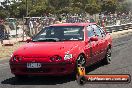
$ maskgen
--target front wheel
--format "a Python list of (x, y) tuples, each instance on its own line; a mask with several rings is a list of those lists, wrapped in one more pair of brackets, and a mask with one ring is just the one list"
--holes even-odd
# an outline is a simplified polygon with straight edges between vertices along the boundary
[(77, 67), (80, 66), (85, 67), (86, 65), (86, 61), (84, 55), (79, 55), (79, 57), (77, 59)]
[(82, 67), (85, 68), (86, 66), (86, 61), (85, 56), (81, 54), (82, 55), (79, 55), (76, 61), (75, 70), (74, 68), (73, 74), (72, 72), (73, 77), (78, 78), (79, 73), (78, 68), (78, 67)]

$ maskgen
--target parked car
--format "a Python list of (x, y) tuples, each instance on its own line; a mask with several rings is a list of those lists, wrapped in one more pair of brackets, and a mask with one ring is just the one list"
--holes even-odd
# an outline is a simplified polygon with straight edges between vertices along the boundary
[(79, 65), (84, 66), (82, 67), (88, 66), (95, 63), (99, 61), (102, 61), (102, 63), (109, 64), (111, 60), (111, 54), (112, 40), (111, 35), (107, 33), (95, 23), (63, 23), (61, 24), (56, 24), (46, 27), (43, 29), (36, 35), (31, 39), (27, 39), (28, 43), (22, 46), (17, 50), (14, 52), (10, 59), (10, 65), (11, 73), (12, 73), (17, 77), (21, 77), (31, 75), (61, 75), (70, 74), (76, 71), (76, 67)]

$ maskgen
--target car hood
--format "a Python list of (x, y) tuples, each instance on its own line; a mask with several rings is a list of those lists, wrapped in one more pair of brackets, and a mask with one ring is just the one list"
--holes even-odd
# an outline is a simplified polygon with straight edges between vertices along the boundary
[(82, 42), (32, 42), (28, 43), (24, 45), (17, 50), (15, 50), (17, 51), (13, 53), (16, 55), (21, 55), (25, 57), (47, 57), (53, 55), (64, 55), (66, 53), (70, 52), (70, 49), (71, 51), (74, 47), (78, 47)]

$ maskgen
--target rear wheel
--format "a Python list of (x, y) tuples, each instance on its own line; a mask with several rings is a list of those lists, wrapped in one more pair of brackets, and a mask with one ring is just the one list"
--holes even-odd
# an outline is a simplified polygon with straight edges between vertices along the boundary
[(105, 65), (106, 64), (110, 64), (111, 62), (111, 50), (110, 47), (107, 51), (106, 55), (103, 61)]

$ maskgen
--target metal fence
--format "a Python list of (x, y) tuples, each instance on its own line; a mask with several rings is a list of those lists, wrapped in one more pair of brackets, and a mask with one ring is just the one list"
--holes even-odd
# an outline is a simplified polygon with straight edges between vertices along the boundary
[[(48, 26), (54, 24), (58, 21), (58, 18), (56, 16), (53, 16), (49, 17), (25, 17), (22, 19), (8, 18), (5, 22), (5, 26), (6, 30), (4, 34), (6, 35), (6, 38), (3, 39), (15, 38), (22, 37), (23, 40), (25, 38), (23, 37), (29, 36), (33, 36), (39, 32), (43, 27)], [(71, 23), (89, 22), (97, 22), (100, 26), (104, 26), (101, 24), (104, 24), (106, 26), (107, 32), (111, 33), (114, 32), (125, 30), (131, 29), (132, 27), (132, 16), (128, 15), (120, 16), (109, 15), (101, 17), (97, 16), (99, 17), (86, 16), (74, 15), (66, 15), (68, 16), (63, 16), (61, 17), (62, 21), (62, 22)]]

